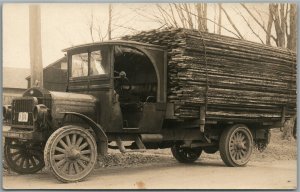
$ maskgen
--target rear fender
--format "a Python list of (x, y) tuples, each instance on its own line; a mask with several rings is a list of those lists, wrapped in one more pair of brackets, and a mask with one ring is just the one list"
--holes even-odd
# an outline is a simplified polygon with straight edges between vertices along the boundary
[(85, 115), (79, 113), (73, 112), (63, 112), (64, 115), (63, 119), (62, 124), (64, 124), (66, 117), (70, 115), (71, 116), (75, 116), (80, 118), (88, 125), (92, 128), (95, 133), (97, 138), (94, 138), (98, 141), (98, 147), (97, 145), (98, 153), (102, 155), (103, 155), (107, 154), (108, 146), (108, 140), (106, 135), (101, 126), (94, 121), (90, 118)]

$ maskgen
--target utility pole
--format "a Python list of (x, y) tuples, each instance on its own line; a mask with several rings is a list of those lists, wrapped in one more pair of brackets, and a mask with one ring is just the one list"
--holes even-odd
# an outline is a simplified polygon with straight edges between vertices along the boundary
[(43, 72), (42, 57), (41, 36), (41, 15), (40, 6), (35, 4), (31, 5), (29, 5), (29, 30), (30, 50), (30, 54), (31, 74), (31, 87), (43, 87)]

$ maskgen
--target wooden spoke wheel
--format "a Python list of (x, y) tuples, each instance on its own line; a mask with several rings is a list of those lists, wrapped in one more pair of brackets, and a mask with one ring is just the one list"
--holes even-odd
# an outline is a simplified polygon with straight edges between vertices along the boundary
[(72, 182), (81, 181), (89, 175), (93, 169), (97, 159), (97, 149), (95, 140), (91, 133), (87, 130), (83, 128), (75, 126), (69, 125), (58, 129), (51, 135), (46, 144), (44, 156), (46, 166), (53, 174), (57, 179), (63, 182)]
[(4, 153), (6, 162), (9, 167), (13, 171), (20, 174), (30, 174), (35, 173), (42, 169), (43, 168), (45, 164), (44, 165), (43, 153), (42, 144), (38, 143), (34, 143), (26, 141), (23, 141), (8, 139), (5, 140)]
[(197, 160), (200, 156), (202, 152), (202, 149), (184, 148), (182, 148), (178, 145), (174, 145), (171, 147), (171, 151), (176, 160), (181, 163), (192, 163)]
[(251, 132), (246, 126), (242, 125), (235, 125), (233, 126), (228, 128), (224, 130), (221, 136), (219, 147), (221, 157), (224, 163), (228, 166), (236, 167), (237, 166), (245, 166), (248, 162), (252, 153), (253, 145), (253, 138)]

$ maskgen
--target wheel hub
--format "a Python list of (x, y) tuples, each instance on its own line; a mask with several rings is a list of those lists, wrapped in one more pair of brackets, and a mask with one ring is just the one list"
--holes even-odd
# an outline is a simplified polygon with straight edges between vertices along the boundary
[(80, 156), (80, 151), (78, 149), (72, 148), (71, 148), (68, 153), (67, 156), (70, 160), (75, 160), (79, 158)]
[(238, 150), (245, 149), (245, 147), (244, 143), (240, 142), (239, 141), (236, 145), (236, 146)]

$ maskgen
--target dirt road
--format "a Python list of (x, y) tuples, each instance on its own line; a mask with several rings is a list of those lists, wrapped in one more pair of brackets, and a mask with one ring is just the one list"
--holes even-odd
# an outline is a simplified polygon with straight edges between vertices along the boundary
[(62, 184), (49, 174), (45, 173), (40, 173), (32, 175), (16, 175), (3, 177), (3, 187), (6, 189), (136, 189), (140, 188), (153, 189), (240, 189), (295, 189), (297, 185), (297, 164), (296, 160), (279, 161), (269, 162), (249, 162), (248, 167), (236, 168), (225, 167), (221, 160), (215, 159), (202, 159), (194, 164), (188, 165), (179, 164), (175, 160), (171, 159), (164, 162), (139, 166), (135, 166), (127, 168), (122, 167), (100, 168), (95, 170), (85, 181), (77, 183)]

